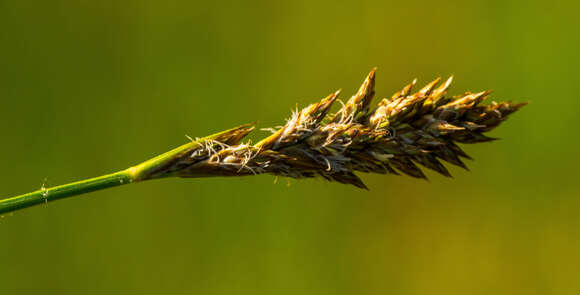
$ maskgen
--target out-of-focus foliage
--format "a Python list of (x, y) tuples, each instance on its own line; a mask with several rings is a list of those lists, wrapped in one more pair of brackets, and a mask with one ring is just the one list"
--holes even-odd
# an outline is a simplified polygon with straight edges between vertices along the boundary
[(39, 188), (46, 177), (49, 186), (123, 169), (187, 141), (184, 135), (201, 136), (259, 119), (259, 127), (279, 126), (291, 107), (302, 107), (341, 87), (352, 94), (371, 67), (378, 66), (376, 92), (386, 97), (414, 78), (424, 81), (455, 74), (450, 94), (494, 88), (492, 99), (531, 102), (490, 135), (504, 140), (463, 147), (476, 161), (468, 163), (472, 173), (449, 166), (454, 180), (427, 171), (430, 182), (391, 175), (361, 175), (371, 192), (319, 180), (290, 181), (264, 176), (243, 178), (171, 179), (122, 187), (33, 208), (0, 219), (0, 288), (3, 294), (116, 294), (120, 293), (279, 294), (577, 294), (580, 290), (580, 250), (580, 186), (577, 180), (579, 142), (576, 125), (580, 86), (577, 80), (580, 20), (576, 15), (580, 5), (572, 1), (396, 1), (259, 1), (55, 1), (5, 0), (0, 3), (0, 125), (2, 162), (0, 196), (9, 196)]

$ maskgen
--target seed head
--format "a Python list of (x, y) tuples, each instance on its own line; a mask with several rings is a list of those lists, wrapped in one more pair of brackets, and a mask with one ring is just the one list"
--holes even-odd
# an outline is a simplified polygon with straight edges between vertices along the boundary
[(387, 174), (403, 174), (418, 178), (426, 178), (419, 165), (447, 176), (452, 176), (440, 160), (468, 169), (460, 158), (470, 158), (456, 143), (477, 143), (494, 140), (484, 134), (497, 126), (525, 104), (508, 102), (481, 104), (491, 92), (468, 93), (450, 97), (446, 96), (452, 77), (441, 84), (439, 78), (412, 94), (416, 79), (389, 98), (384, 98), (372, 109), (371, 102), (374, 95), (375, 73), (374, 68), (366, 78), (359, 90), (334, 114), (330, 114), (330, 109), (341, 91), (334, 92), (320, 101), (292, 114), (286, 124), (256, 144), (240, 143), (243, 137), (253, 130), (253, 125), (246, 125), (223, 132), (217, 137), (199, 140), (197, 145), (175, 156), (173, 160), (156, 171), (149, 178), (168, 176), (192, 177), (209, 176), (236, 176), (262, 174), (299, 178), (321, 177), (328, 180), (354, 185), (360, 188), (367, 188), (355, 172), (363, 172)]

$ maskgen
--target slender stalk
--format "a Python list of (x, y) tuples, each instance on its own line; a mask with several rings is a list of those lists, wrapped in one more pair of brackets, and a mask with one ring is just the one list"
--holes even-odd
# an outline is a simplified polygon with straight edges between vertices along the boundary
[(79, 181), (50, 188), (42, 188), (36, 191), (6, 199), (0, 201), (0, 214), (6, 213), (40, 204), (94, 191), (130, 183), (132, 182), (132, 175), (130, 169), (89, 179)]
[(167, 173), (167, 168), (174, 164), (176, 160), (202, 147), (203, 142), (216, 139), (222, 141), (237, 140), (239, 136), (243, 136), (253, 129), (251, 123), (227, 130), (196, 140), (192, 141), (137, 165), (118, 172), (49, 188), (44, 188), (25, 194), (1, 200), (0, 201), (0, 215), (33, 206), (65, 198), (108, 188), (155, 178), (160, 178), (174, 176), (170, 173)]
[(158, 168), (162, 167), (177, 154), (188, 151), (197, 145), (197, 141), (193, 141), (135, 166), (121, 171), (71, 183), (48, 188), (42, 188), (32, 192), (6, 199), (0, 200), (0, 214), (2, 214), (37, 205), (73, 196), (113, 187), (149, 179), (155, 172)]

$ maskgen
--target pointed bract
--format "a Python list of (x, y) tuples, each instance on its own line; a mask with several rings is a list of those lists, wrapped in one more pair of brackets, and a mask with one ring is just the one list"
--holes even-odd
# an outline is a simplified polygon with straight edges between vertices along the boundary
[(376, 68), (374, 68), (368, 75), (359, 89), (355, 95), (350, 98), (347, 102), (335, 115), (331, 120), (334, 123), (351, 120), (355, 122), (359, 122), (365, 119), (369, 111), (370, 104), (374, 96), (375, 74)]

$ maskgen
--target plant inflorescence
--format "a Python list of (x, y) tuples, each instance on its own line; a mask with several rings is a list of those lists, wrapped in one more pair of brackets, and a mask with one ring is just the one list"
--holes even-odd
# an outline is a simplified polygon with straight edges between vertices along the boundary
[[(511, 114), (526, 104), (524, 103), (501, 102), (481, 103), (490, 95), (489, 91), (474, 93), (467, 92), (456, 96), (446, 96), (452, 77), (442, 84), (439, 78), (413, 93), (414, 81), (390, 97), (382, 99), (373, 107), (371, 103), (374, 96), (375, 74), (374, 68), (366, 78), (359, 90), (345, 104), (338, 99), (340, 91), (334, 92), (320, 101), (293, 113), (284, 126), (271, 130), (273, 134), (254, 144), (241, 142), (254, 128), (254, 124), (248, 124), (198, 139), (130, 168), (111, 174), (51, 188), (45, 188), (29, 193), (0, 201), (0, 213), (8, 212), (38, 204), (109, 187), (151, 179), (176, 176), (182, 177), (237, 176), (264, 174), (295, 178), (321, 177), (328, 180), (353, 185), (360, 188), (368, 188), (354, 172), (364, 172), (386, 174), (403, 174), (417, 178), (426, 178), (420, 167), (428, 168), (446, 176), (451, 176), (442, 161), (468, 169), (461, 159), (470, 157), (457, 145), (492, 141), (485, 133), (495, 128)], [(338, 102), (342, 105), (337, 112), (331, 114), (331, 107)]]
[(171, 161), (144, 177), (151, 178), (170, 176), (190, 177), (211, 176), (231, 176), (265, 174), (296, 178), (320, 177), (330, 180), (367, 188), (355, 172), (403, 174), (418, 178), (426, 178), (419, 165), (447, 176), (452, 176), (440, 160), (468, 169), (461, 158), (470, 158), (456, 143), (477, 143), (494, 140), (483, 134), (496, 127), (510, 115), (525, 104), (508, 102), (481, 104), (489, 95), (489, 91), (474, 93), (467, 92), (457, 96), (447, 96), (446, 93), (451, 83), (452, 77), (442, 84), (439, 78), (412, 94), (416, 81), (409, 84), (389, 98), (382, 99), (374, 108), (371, 103), (374, 94), (375, 70), (372, 70), (356, 94), (349, 99), (334, 115), (330, 113), (331, 106), (336, 103), (340, 91), (336, 91), (320, 101), (293, 113), (285, 125), (276, 130), (269, 129), (274, 133), (254, 145), (239, 142), (253, 129), (253, 125), (245, 125), (231, 130), (215, 138), (200, 141), (187, 152), (177, 155)]

